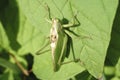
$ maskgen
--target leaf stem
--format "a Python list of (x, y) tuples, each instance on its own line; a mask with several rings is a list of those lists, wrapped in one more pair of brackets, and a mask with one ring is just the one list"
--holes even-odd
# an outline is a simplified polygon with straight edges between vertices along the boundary
[(23, 73), (24, 75), (29, 76), (29, 71), (24, 68), (17, 59), (12, 53), (9, 53), (12, 58), (13, 58), (17, 65)]

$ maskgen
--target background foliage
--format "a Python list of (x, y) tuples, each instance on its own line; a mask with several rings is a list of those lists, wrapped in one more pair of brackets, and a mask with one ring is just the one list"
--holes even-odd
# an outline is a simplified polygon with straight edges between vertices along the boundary
[[(95, 79), (104, 80), (119, 80), (120, 78), (120, 39), (120, 25), (120, 5), (118, 4), (118, 0), (89, 0), (91, 1), (85, 0), (61, 0), (62, 1), (56, 0), (30, 0), (1, 0), (0, 3), (0, 79), (3, 80), (35, 80), (39, 79), (52, 80), (64, 80), (68, 79), (73, 80), (97, 80)], [(49, 7), (51, 12), (52, 19), (56, 17), (62, 20), (63, 16), (71, 23), (73, 18), (73, 13), (74, 15), (78, 11), (77, 17), (80, 23), (80, 25), (75, 28), (71, 28), (69, 29), (82, 36), (79, 38), (75, 38), (77, 37), (72, 36), (73, 43), (73, 47), (75, 52), (75, 56), (76, 58), (80, 58), (81, 62), (76, 63), (74, 62), (68, 64), (62, 65), (62, 66), (58, 72), (53, 72), (53, 67), (51, 59), (51, 53), (50, 51), (38, 56), (39, 55), (35, 55), (35, 52), (45, 45), (45, 43), (49, 40), (45, 39), (49, 36), (49, 32), (51, 25), (51, 24), (44, 19), (48, 17), (47, 13), (48, 13), (45, 5), (46, 3)], [(68, 57), (69, 58), (65, 58), (65, 61), (69, 61), (73, 60), (72, 53), (70, 49), (70, 53)], [(50, 49), (49, 45), (46, 49)], [(62, 11), (63, 15), (62, 17), (61, 13)], [(70, 6), (69, 2), (70, 1), (71, 5)], [(84, 38), (86, 36), (89, 38)], [(22, 68), (20, 67), (22, 64)], [(72, 11), (71, 9), (72, 6)], [(58, 10), (60, 9), (61, 11)]]

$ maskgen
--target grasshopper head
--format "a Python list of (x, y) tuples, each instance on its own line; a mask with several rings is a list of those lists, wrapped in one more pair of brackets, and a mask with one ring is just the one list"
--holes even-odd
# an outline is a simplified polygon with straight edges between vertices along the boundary
[(53, 18), (52, 20), (52, 24), (60, 23), (60, 20), (57, 18)]
[(62, 28), (62, 26), (60, 20), (58, 18), (54, 18), (53, 20), (52, 18), (52, 27), (57, 30), (58, 33)]

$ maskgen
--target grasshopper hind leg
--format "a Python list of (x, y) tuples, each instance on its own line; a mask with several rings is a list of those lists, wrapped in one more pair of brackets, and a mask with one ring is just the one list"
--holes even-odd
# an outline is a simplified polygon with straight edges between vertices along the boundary
[(71, 48), (72, 52), (73, 60), (66, 62), (61, 63), (61, 65), (73, 62), (79, 62), (81, 60), (78, 58), (76, 58), (73, 46), (73, 42), (71, 37), (68, 36), (68, 44), (66, 44), (70, 47), (67, 48), (67, 53), (69, 54), (66, 54), (66, 57), (69, 57), (70, 50)]

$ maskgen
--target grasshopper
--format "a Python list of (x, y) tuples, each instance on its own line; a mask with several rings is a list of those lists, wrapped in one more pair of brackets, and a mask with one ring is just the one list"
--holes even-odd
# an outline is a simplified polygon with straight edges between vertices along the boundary
[[(67, 52), (68, 48), (69, 47), (70, 47), (68, 44), (71, 44), (71, 47), (72, 47), (72, 41), (71, 43), (67, 42), (70, 40), (68, 39), (72, 39), (70, 34), (72, 33), (76, 36), (79, 36), (77, 35), (73, 32), (69, 30), (69, 27), (79, 26), (80, 24), (77, 18), (76, 19), (76, 14), (74, 17), (74, 22), (70, 24), (70, 23), (64, 25), (60, 19), (56, 18), (54, 18), (52, 19), (50, 15), (49, 18), (51, 20), (47, 20), (48, 22), (52, 24), (52, 26), (50, 30), (50, 34), (49, 39), (50, 37), (50, 42), (52, 57), (53, 64), (54, 68), (54, 72), (58, 71), (60, 67), (62, 64), (62, 63), (64, 60), (68, 51)], [(49, 11), (49, 16), (50, 14), (50, 9), (47, 5), (47, 11)], [(75, 60), (75, 57), (74, 60), (74, 61), (79, 61), (77, 59)], [(77, 24), (75, 24), (75, 19), (77, 22)], [(73, 52), (74, 54), (74, 51)], [(38, 52), (37, 53), (38, 55)]]

